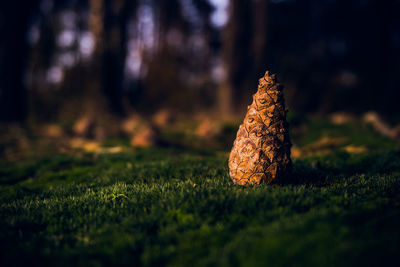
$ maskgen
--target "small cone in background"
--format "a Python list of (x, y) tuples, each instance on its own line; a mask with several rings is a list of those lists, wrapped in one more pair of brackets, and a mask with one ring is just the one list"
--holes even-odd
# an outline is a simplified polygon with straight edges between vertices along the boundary
[(289, 137), (288, 125), (286, 119), (286, 112), (284, 100), (282, 92), (282, 87), (277, 81), (275, 75), (269, 75), (268, 70), (264, 77), (259, 80), (258, 90), (253, 96), (253, 102), (248, 108), (244, 121), (240, 126), (229, 157), (229, 173), (234, 183), (240, 185), (258, 185), (263, 182), (269, 183), (276, 180), (281, 179), (291, 171), (291, 164), (290, 153), (291, 143)]
[(61, 126), (54, 124), (48, 124), (43, 126), (42, 126), (39, 133), (43, 137), (50, 138), (54, 138), (54, 139), (58, 138), (62, 138), (64, 134), (64, 132)]
[(149, 124), (144, 124), (146, 125), (142, 125), (142, 127), (138, 128), (133, 135), (131, 139), (130, 143), (132, 147), (151, 147), (156, 145), (158, 141), (159, 137), (159, 133), (155, 127)]
[(91, 112), (93, 113), (88, 113), (79, 118), (74, 124), (72, 130), (75, 136), (85, 138), (94, 139), (100, 141), (105, 139), (110, 136), (115, 136), (120, 133), (119, 124), (119, 119), (106, 113), (98, 112)]
[(166, 109), (162, 109), (158, 111), (152, 116), (152, 121), (154, 125), (160, 128), (162, 128), (166, 126), (168, 126), (176, 120), (175, 115), (170, 110)]
[(151, 147), (156, 145), (159, 140), (159, 131), (157, 127), (150, 121), (136, 113), (132, 113), (127, 119), (122, 122), (121, 128), (122, 132), (131, 137), (130, 142), (131, 147)]
[(373, 111), (372, 111), (365, 113), (363, 117), (363, 121), (369, 124), (378, 132), (384, 136), (389, 138), (396, 139), (400, 139), (400, 126), (395, 127), (393, 128), (388, 124), (387, 124), (381, 116), (377, 113)]
[(222, 128), (221, 124), (217, 121), (207, 117), (203, 119), (202, 119), (199, 124), (195, 131), (195, 134), (199, 137), (203, 139), (212, 139), (216, 138), (220, 133), (221, 135)]
[(136, 132), (139, 127), (143, 124), (145, 120), (141, 116), (136, 113), (132, 113), (132, 114), (128, 116), (125, 120), (122, 121), (121, 126), (121, 130), (124, 134), (129, 135), (131, 135)]
[(85, 115), (81, 117), (77, 120), (73, 126), (73, 131), (75, 135), (82, 136), (88, 136), (92, 128), (94, 127), (95, 121), (94, 117), (90, 114), (85, 114)]
[(342, 125), (348, 123), (352, 123), (358, 120), (357, 119), (354, 115), (344, 112), (333, 112), (335, 113), (331, 113), (329, 117), (330, 117), (331, 122), (336, 125)]

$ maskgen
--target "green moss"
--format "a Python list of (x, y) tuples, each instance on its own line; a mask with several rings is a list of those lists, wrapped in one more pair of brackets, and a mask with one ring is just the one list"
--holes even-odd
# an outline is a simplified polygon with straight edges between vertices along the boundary
[(295, 132), (292, 136), (294, 143), (300, 146), (307, 145), (323, 137), (340, 137), (344, 138), (344, 145), (349, 144), (359, 146), (364, 146), (370, 150), (375, 150), (382, 151), (395, 148), (399, 145), (394, 141), (383, 136), (373, 130), (371, 126), (359, 121), (337, 125), (334, 124), (330, 121), (324, 118), (316, 117), (318, 118), (308, 118), (298, 119), (292, 118), (292, 120), (295, 128), (299, 123), (304, 129), (300, 132)]
[(145, 149), (115, 154), (52, 155), (21, 160), (17, 163), (3, 162), (0, 166), (0, 262), (2, 266), (29, 264), (77, 266), (127, 265), (210, 266), (352, 266), (356, 265), (385, 266), (395, 265), (400, 247), (400, 150), (385, 149), (381, 148), (369, 153), (354, 154), (338, 151), (322, 156), (310, 156), (295, 160), (292, 178), (279, 184), (245, 188), (234, 186), (228, 176), (227, 154), (207, 150), (159, 149)]

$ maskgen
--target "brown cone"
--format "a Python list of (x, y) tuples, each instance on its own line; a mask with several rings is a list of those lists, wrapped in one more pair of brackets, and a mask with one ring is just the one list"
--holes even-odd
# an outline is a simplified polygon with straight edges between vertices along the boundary
[(258, 90), (253, 96), (253, 102), (248, 108), (244, 121), (240, 126), (229, 157), (229, 173), (234, 183), (240, 185), (258, 185), (262, 182), (269, 183), (277, 179), (281, 179), (289, 173), (291, 169), (290, 149), (291, 145), (289, 137), (288, 125), (286, 121), (286, 112), (284, 100), (282, 92), (282, 87), (277, 81), (275, 75), (270, 75), (267, 70), (264, 77), (259, 80)]

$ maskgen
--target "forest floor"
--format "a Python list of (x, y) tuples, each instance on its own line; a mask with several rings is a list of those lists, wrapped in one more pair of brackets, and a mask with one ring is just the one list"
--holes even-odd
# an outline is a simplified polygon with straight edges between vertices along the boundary
[[(292, 130), (294, 145), (294, 168), (291, 180), (284, 183), (245, 188), (233, 185), (228, 175), (227, 162), (229, 147), (224, 143), (231, 143), (237, 125), (225, 127), (226, 137), (223, 145), (204, 149), (205, 145), (190, 147), (185, 145), (159, 148), (107, 150), (113, 153), (92, 153), (85, 151), (56, 151), (29, 146), (22, 156), (6, 158), (3, 152), (0, 165), (0, 266), (33, 265), (86, 266), (120, 265), (221, 266), (398, 266), (400, 246), (400, 152), (398, 142), (382, 137), (360, 121), (336, 125), (325, 119), (314, 118), (291, 123), (297, 127)], [(125, 145), (125, 140), (112, 140), (109, 145)], [(180, 139), (179, 134), (165, 133), (166, 138)], [(9, 151), (4, 142), (0, 151)], [(36, 139), (39, 147), (47, 147)]]

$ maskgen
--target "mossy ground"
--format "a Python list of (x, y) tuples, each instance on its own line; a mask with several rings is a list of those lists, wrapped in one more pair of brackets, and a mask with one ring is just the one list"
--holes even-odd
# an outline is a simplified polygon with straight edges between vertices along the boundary
[(335, 147), (328, 153), (305, 155), (294, 160), (294, 169), (291, 180), (279, 184), (245, 188), (233, 185), (228, 175), (227, 164), (228, 151), (179, 148), (161, 148), (126, 150), (118, 154), (61, 153), (57, 152), (32, 154), (16, 161), (1, 160), (0, 168), (0, 266), (32, 265), (83, 266), (116, 265), (221, 266), (398, 266), (400, 246), (400, 153), (395, 142), (381, 137), (367, 127), (356, 125), (334, 126), (323, 120), (307, 121), (305, 134), (297, 136), (299, 146), (306, 146), (323, 136), (345, 136), (347, 141), (342, 146), (350, 144), (366, 147), (368, 152), (352, 154)]

